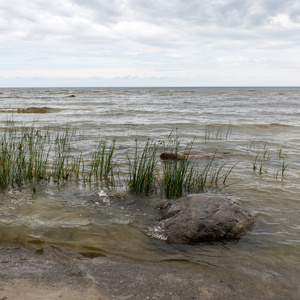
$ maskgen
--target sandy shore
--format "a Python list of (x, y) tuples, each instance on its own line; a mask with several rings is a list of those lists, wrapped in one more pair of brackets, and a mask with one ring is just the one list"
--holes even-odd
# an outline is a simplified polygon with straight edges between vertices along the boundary
[(186, 299), (224, 299), (300, 299), (300, 289), (297, 283), (297, 278), (289, 287), (277, 281), (252, 275), (238, 274), (234, 271), (208, 266), (175, 261), (158, 263), (131, 261), (125, 259), (109, 257), (96, 257), (92, 258), (64, 250), (51, 248), (44, 250), (40, 249), (36, 250), (13, 246), (0, 248), (0, 300), (70, 299), (108, 300), (113, 299), (123, 300), (128, 299), (134, 299), (138, 300), (147, 299), (179, 300)]

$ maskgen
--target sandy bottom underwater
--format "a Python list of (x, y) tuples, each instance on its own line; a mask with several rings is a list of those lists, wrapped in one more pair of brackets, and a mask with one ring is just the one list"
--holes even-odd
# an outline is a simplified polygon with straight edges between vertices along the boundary
[(56, 248), (41, 249), (37, 250), (14, 246), (0, 248), (0, 300), (24, 299), (22, 300), (49, 299), (95, 299), (99, 300), (116, 299), (120, 300), (131, 299), (172, 299), (177, 300), (190, 299), (300, 299), (300, 289), (297, 283), (298, 278), (288, 286), (279, 282), (253, 274), (239, 274), (234, 271), (208, 266), (177, 261), (173, 261), (157, 263), (132, 261), (124, 259), (103, 256), (94, 258)]

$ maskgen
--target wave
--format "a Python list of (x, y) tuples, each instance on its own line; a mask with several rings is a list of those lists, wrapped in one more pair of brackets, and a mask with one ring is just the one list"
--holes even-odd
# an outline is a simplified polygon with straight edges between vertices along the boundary
[(275, 123), (271, 123), (269, 124), (236, 124), (232, 125), (232, 124), (229, 125), (235, 128), (242, 128), (253, 129), (257, 128), (262, 129), (269, 129), (279, 127), (287, 127), (285, 128), (292, 127), (298, 127), (294, 125), (285, 124)]
[(49, 107), (29, 107), (27, 108), (8, 108), (2, 109), (1, 108), (0, 113), (29, 113), (38, 114), (53, 113), (61, 110)]
[(27, 97), (16, 95), (8, 95), (4, 94), (5, 96), (1, 99), (27, 99)]
[(45, 113), (51, 113), (56, 112), (59, 110), (57, 109), (56, 109), (48, 107), (28, 107), (30, 108), (21, 109), (17, 109), (17, 113), (38, 113), (36, 114)]
[(158, 91), (158, 94), (171, 94), (169, 93), (176, 94), (182, 94), (180, 93), (193, 94), (197, 92), (193, 90), (179, 90), (167, 89), (169, 90), (164, 90)]

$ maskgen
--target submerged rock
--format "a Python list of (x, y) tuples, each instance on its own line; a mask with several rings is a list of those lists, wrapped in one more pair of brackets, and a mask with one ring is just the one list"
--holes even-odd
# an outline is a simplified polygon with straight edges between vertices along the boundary
[(55, 112), (58, 110), (50, 107), (29, 107), (27, 108), (17, 109), (17, 113), (38, 113), (36, 114), (49, 113)]
[(129, 195), (128, 191), (122, 190), (111, 190), (107, 192), (107, 196), (112, 199), (124, 200), (124, 199), (129, 197)]
[(176, 152), (163, 152), (160, 156), (161, 159), (170, 159), (185, 160), (194, 161), (207, 160), (220, 159), (224, 159), (224, 157), (213, 153), (208, 153), (203, 151), (197, 150), (191, 150), (187, 156), (184, 151)]
[(165, 233), (167, 237), (167, 241), (171, 243), (188, 244), (203, 242), (236, 239), (240, 238), (254, 223), (254, 218), (247, 212), (243, 210), (240, 203), (232, 199), (223, 196), (210, 193), (203, 193), (186, 196), (174, 201), (163, 217)]

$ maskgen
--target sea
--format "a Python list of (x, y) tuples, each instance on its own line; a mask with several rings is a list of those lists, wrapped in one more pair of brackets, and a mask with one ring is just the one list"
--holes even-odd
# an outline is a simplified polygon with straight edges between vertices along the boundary
[[(41, 184), (35, 194), (28, 186), (2, 190), (0, 194), (0, 246), (18, 244), (34, 248), (54, 247), (67, 250), (71, 253), (85, 253), (92, 256), (108, 256), (147, 262), (155, 261), (162, 263), (172, 260), (201, 265), (205, 268), (229, 270), (241, 275), (245, 274), (292, 288), (299, 285), (300, 263), (300, 87), (175, 87), (169, 88), (0, 88), (0, 135), (11, 122), (17, 127), (28, 126), (54, 131), (69, 126), (76, 129), (78, 136), (73, 142), (71, 150), (90, 158), (100, 140), (116, 141), (114, 158), (121, 173), (128, 169), (128, 157), (134, 154), (136, 144), (141, 150), (149, 139), (157, 143), (167, 140), (169, 136), (176, 133), (182, 149), (193, 140), (193, 149), (222, 155), (229, 169), (233, 167), (225, 186), (207, 188), (208, 192), (218, 193), (238, 200), (245, 209), (255, 217), (255, 226), (237, 241), (185, 245), (179, 245), (167, 243), (157, 212), (153, 207), (153, 202), (161, 200), (161, 196), (134, 196), (131, 201), (111, 200), (107, 195), (108, 189), (98, 183), (91, 184), (71, 181), (58, 185), (54, 183)], [(122, 189), (122, 174), (119, 181)]]

